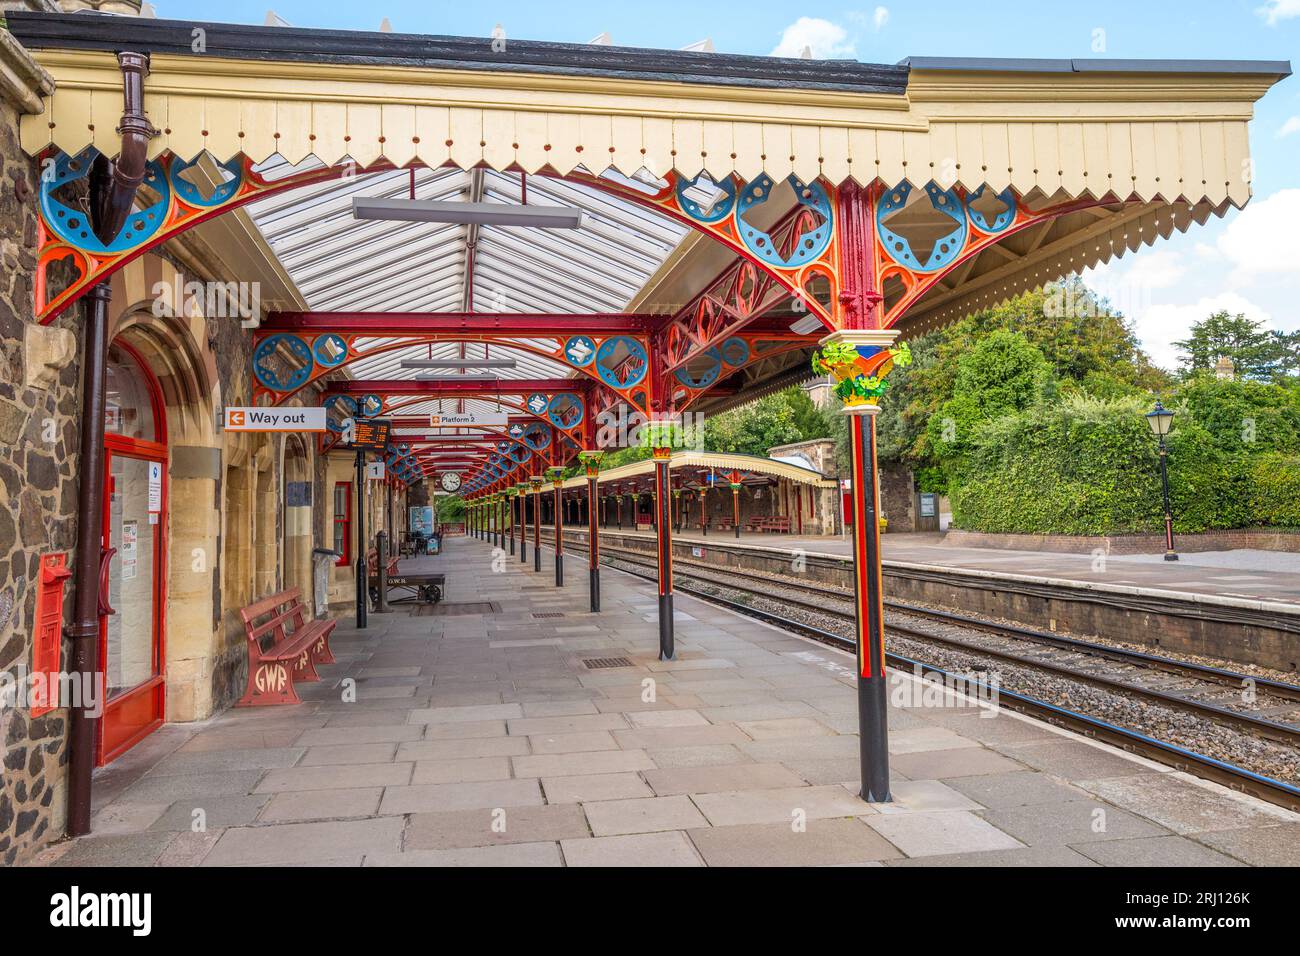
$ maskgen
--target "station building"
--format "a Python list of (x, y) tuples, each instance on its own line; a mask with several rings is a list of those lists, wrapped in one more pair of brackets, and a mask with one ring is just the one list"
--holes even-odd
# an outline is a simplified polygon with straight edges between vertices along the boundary
[[(711, 414), (814, 376), (809, 359), (827, 338), (856, 352), (835, 368), (854, 419), (857, 540), (868, 546), (877, 511), (872, 393), (908, 336), (1245, 205), (1250, 195), (1247, 127), (1254, 101), (1289, 70), (1285, 63), (911, 60), (879, 65), (446, 38), (198, 24), (139, 18), (139, 3), (0, 2), (0, 349), (7, 374), (0, 376), (0, 672), (93, 674), (107, 698), (98, 716), (59, 700), (1, 708), (0, 861), (14, 864), (65, 832), (86, 832), (91, 765), (106, 767), (164, 723), (207, 719), (239, 698), (249, 663), (242, 607), (292, 587), (316, 616), (348, 614), (355, 600), (355, 565), (382, 529), (393, 539), (436, 488), (454, 490), (502, 515), (524, 496), (581, 524), (592, 506), (643, 524), (654, 488), (657, 525), (735, 525), (780, 521), (807, 535), (844, 532), (839, 477), (828, 477), (825, 448), (777, 448), (767, 460), (657, 448), (655, 460), (601, 472), (591, 424), (620, 407), (662, 424), (683, 411)], [(516, 229), (500, 221), (399, 223), (358, 219), (356, 201), (472, 203), (581, 212), (577, 229)], [(326, 432), (239, 432), (226, 426), (229, 407), (328, 408)], [(340, 443), (349, 422), (366, 415), (393, 422), (384, 477), (370, 480)], [(861, 556), (862, 679), (881, 681), (878, 553)], [(583, 453), (597, 487), (557, 475)], [(483, 423), (446, 431), (433, 420), (449, 413)], [(463, 372), (506, 360), (492, 381)]]

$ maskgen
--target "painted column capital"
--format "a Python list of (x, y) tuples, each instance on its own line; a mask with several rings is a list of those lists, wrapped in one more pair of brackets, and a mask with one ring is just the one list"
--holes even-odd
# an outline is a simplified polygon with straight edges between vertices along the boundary
[(843, 414), (875, 416), (879, 411), (878, 401), (888, 388), (885, 378), (894, 367), (910, 365), (912, 355), (906, 343), (894, 346), (899, 334), (897, 329), (840, 329), (819, 341), (820, 349), (813, 354), (812, 365), (815, 373), (833, 376), (836, 382), (834, 392), (844, 404)]
[(596, 478), (599, 476), (600, 466), (606, 453), (602, 450), (581, 450), (578, 455), (579, 460), (584, 464), (587, 478)]

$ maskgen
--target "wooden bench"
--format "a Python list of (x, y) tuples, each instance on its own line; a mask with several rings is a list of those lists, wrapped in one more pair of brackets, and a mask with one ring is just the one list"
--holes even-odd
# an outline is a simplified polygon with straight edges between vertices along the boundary
[(756, 516), (749, 519), (746, 530), (758, 532), (790, 533), (790, 518), (781, 516)]
[(335, 627), (336, 621), (306, 620), (306, 608), (300, 600), (300, 588), (291, 588), (260, 600), (240, 610), (248, 643), (249, 662), (246, 692), (235, 706), (280, 705), (302, 703), (293, 686), (298, 681), (319, 681), (315, 665), (335, 663), (335, 659), (329, 647), (329, 637)]

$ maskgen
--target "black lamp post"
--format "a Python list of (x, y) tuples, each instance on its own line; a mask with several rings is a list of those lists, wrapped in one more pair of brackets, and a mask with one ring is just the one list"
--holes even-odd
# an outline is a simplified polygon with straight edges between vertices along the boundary
[(1177, 561), (1178, 556), (1174, 549), (1172, 522), (1167, 466), (1167, 454), (1166, 437), (1170, 431), (1175, 413), (1166, 409), (1157, 401), (1154, 410), (1146, 414), (1146, 419), (1153, 433), (1157, 436), (1163, 496), (1166, 534), (1166, 552), (1164, 556), (1166, 561)]

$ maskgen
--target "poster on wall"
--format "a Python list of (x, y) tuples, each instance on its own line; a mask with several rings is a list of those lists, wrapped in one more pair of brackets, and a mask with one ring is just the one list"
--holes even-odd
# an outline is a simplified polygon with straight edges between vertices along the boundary
[(161, 462), (151, 461), (147, 463), (148, 475), (148, 511), (150, 524), (157, 524), (158, 516), (162, 510), (162, 470), (163, 466)]
[(409, 532), (431, 535), (433, 531), (433, 506), (411, 506), (409, 510)]
[(138, 521), (127, 521), (122, 524), (121, 541), (121, 579), (126, 580), (135, 578), (137, 573), (138, 559)]

